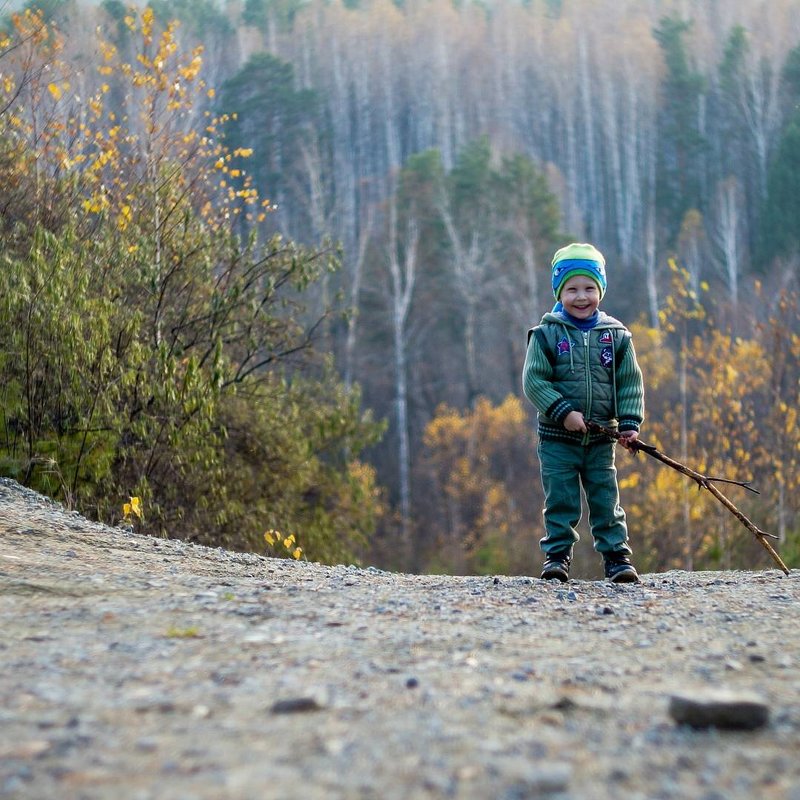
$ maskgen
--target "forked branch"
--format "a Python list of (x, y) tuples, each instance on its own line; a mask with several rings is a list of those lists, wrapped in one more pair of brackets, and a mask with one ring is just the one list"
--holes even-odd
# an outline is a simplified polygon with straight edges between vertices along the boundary
[[(667, 456), (660, 452), (655, 446), (636, 440), (628, 446), (634, 452), (643, 452), (695, 481), (699, 487), (707, 490), (717, 499), (750, 531), (767, 551), (778, 566), (788, 577), (790, 573), (785, 564), (769, 542), (767, 538), (778, 539), (775, 535), (761, 530), (744, 515), (713, 483), (722, 482), (741, 486), (750, 491), (758, 493), (747, 481), (740, 481), (710, 477), (697, 472)], [(619, 440), (623, 438), (617, 431), (603, 426), (592, 421), (587, 421), (587, 426), (590, 431), (603, 434), (613, 439)]]

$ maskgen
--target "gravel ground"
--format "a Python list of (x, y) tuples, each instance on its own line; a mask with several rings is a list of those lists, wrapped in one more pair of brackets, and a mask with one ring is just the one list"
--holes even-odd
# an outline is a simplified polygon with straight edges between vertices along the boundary
[[(421, 576), (276, 560), (141, 536), (96, 525), (5, 479), (0, 490), (0, 798), (276, 799), (525, 798), (782, 798), (800, 800), (800, 572), (673, 572), (645, 575), (640, 586), (616, 586), (593, 580), (551, 584), (534, 578)], [(711, 687), (756, 694), (769, 706), (769, 724), (755, 731), (696, 729), (676, 724), (668, 712), (673, 694), (700, 696)]]

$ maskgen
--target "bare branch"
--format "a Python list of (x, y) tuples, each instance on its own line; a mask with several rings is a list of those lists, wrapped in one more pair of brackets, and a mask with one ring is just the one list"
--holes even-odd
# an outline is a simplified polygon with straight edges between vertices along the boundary
[[(713, 481), (721, 481), (738, 485), (753, 491), (748, 482), (731, 481), (709, 477), (695, 471), (661, 453), (655, 446), (646, 444), (637, 440), (629, 444), (630, 449), (635, 452), (642, 451), (695, 481), (699, 487), (707, 490), (717, 499), (751, 532), (767, 551), (781, 570), (788, 576), (789, 571), (785, 564), (766, 538), (779, 538), (761, 530), (753, 523), (724, 495), (714, 486)], [(619, 440), (623, 438), (618, 431), (610, 429), (592, 421), (587, 421), (587, 426), (590, 431), (603, 434), (613, 439)]]

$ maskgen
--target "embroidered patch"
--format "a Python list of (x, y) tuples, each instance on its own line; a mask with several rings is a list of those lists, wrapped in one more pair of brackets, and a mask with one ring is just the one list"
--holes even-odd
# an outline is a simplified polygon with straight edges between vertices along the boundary
[(613, 358), (613, 352), (611, 347), (604, 347), (600, 352), (600, 358), (601, 362), (604, 367), (609, 368), (612, 366)]
[(565, 335), (557, 344), (556, 349), (558, 355), (566, 354), (570, 352), (572, 344), (568, 337)]
[(613, 343), (613, 333), (609, 330), (604, 330), (601, 334), (598, 340), (600, 344), (609, 344)]

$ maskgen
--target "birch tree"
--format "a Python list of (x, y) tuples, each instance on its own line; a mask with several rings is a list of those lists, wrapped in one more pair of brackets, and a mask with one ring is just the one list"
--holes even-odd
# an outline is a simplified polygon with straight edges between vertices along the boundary
[(488, 140), (482, 139), (465, 148), (460, 155), (456, 165), (441, 188), (438, 204), (438, 211), (443, 221), (450, 247), (450, 264), (454, 278), (454, 286), (461, 302), (466, 372), (466, 389), (468, 404), (472, 404), (480, 392), (480, 386), (477, 344), (479, 306), (486, 298), (490, 286), (497, 278), (495, 256), (497, 245), (496, 207), (493, 203), (491, 157)]
[(407, 211), (402, 228), (398, 212), (398, 198), (396, 190), (389, 196), (389, 210), (387, 254), (388, 280), (394, 361), (395, 415), (399, 485), (399, 505), (404, 543), (408, 546), (411, 540), (411, 499), (409, 423), (408, 418), (408, 323), (417, 277), (417, 257), (419, 241), (419, 225), (413, 207)]
[(718, 184), (713, 204), (710, 237), (718, 252), (721, 269), (735, 314), (739, 303), (739, 290), (742, 276), (744, 256), (746, 224), (746, 216), (743, 193), (741, 186), (734, 176)]

